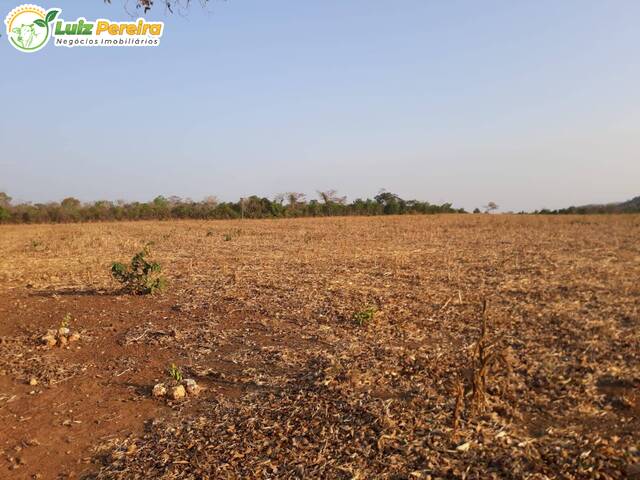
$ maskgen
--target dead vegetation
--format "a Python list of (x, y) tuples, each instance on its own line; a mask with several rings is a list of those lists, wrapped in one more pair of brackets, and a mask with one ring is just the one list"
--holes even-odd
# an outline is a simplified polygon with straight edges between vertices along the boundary
[[(57, 302), (49, 297), (21, 296), (23, 292), (49, 292), (91, 302), (94, 294), (123, 315), (117, 329), (103, 331), (116, 339), (113, 355), (128, 355), (132, 365), (144, 365), (142, 354), (180, 362), (180, 373), (206, 387), (200, 394), (169, 405), (158, 400), (143, 432), (117, 435), (94, 443), (94, 464), (84, 472), (96, 478), (480, 478), (633, 478), (639, 463), (640, 309), (640, 219), (636, 217), (580, 217), (441, 216), (400, 218), (303, 219), (291, 221), (183, 222), (16, 227), (4, 227), (0, 245), (10, 255), (0, 260), (0, 274), (5, 290), (25, 302)], [(140, 299), (135, 323), (128, 318), (110, 279), (108, 261), (139, 249), (148, 239), (155, 239), (154, 253), (173, 286), (164, 296)], [(153, 384), (169, 382), (159, 368), (128, 371), (122, 364), (116, 374), (135, 382), (144, 373), (146, 379), (133, 398), (150, 398)], [(47, 238), (47, 254), (23, 247), (29, 238)], [(10, 343), (23, 341), (15, 326), (0, 324), (1, 332)], [(159, 301), (168, 302), (170, 314), (144, 313)], [(71, 255), (79, 259), (72, 269), (60, 270)], [(218, 233), (241, 230), (230, 242)]]

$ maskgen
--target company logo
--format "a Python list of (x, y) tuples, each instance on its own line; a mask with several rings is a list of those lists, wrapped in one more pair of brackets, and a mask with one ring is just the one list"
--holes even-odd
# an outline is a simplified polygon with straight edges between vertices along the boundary
[(22, 5), (12, 10), (7, 16), (5, 20), (7, 31), (7, 38), (12, 45), (19, 50), (25, 52), (34, 52), (39, 50), (45, 46), (49, 40), (52, 30), (50, 25), (61, 10), (53, 9), (46, 11), (41, 7), (34, 5)]
[(12, 46), (23, 52), (31, 53), (42, 49), (48, 42), (51, 37), (55, 46), (78, 47), (108, 47), (131, 46), (158, 46), (164, 30), (164, 22), (149, 22), (141, 18), (134, 22), (116, 22), (106, 19), (97, 19), (91, 22), (81, 16), (74, 21), (66, 21), (59, 17), (62, 11), (59, 7), (47, 10), (36, 5), (27, 4), (14, 8), (5, 19), (7, 37)]

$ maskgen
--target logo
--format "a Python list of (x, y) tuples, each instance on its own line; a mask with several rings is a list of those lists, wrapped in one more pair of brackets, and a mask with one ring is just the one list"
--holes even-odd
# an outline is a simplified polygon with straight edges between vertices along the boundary
[(5, 18), (7, 37), (12, 46), (20, 51), (30, 53), (41, 49), (53, 38), (54, 46), (77, 47), (110, 47), (133, 46), (158, 46), (164, 30), (164, 22), (148, 22), (141, 17), (134, 22), (116, 22), (106, 19), (98, 19), (90, 21), (81, 16), (74, 21), (66, 21), (59, 17), (62, 11), (59, 7), (47, 10), (36, 5), (26, 4), (15, 8)]
[(53, 9), (46, 11), (41, 7), (27, 4), (18, 7), (12, 10), (7, 16), (5, 20), (7, 31), (7, 36), (10, 43), (19, 50), (28, 53), (37, 51), (44, 47), (48, 42), (52, 32), (51, 24), (61, 10)]

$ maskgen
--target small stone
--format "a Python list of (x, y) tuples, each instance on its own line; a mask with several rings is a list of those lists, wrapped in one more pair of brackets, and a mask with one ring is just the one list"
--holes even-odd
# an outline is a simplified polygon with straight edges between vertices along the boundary
[(38, 384), (38, 380), (36, 378), (32, 377), (29, 381), (29, 385), (34, 386), (36, 386)]
[(68, 341), (71, 343), (75, 342), (79, 340), (80, 340), (80, 335), (78, 332), (74, 332), (68, 337)]
[(175, 400), (179, 400), (183, 399), (186, 395), (186, 393), (185, 389), (183, 385), (179, 385), (174, 387), (171, 389), (171, 397)]
[(57, 343), (55, 336), (48, 334), (41, 338), (43, 344), (48, 345), (46, 346), (52, 347), (56, 345)]
[(60, 347), (63, 347), (67, 345), (68, 341), (67, 337), (65, 336), (59, 336), (58, 341)]
[(464, 452), (468, 451), (471, 445), (471, 443), (470, 442), (466, 442), (456, 447), (456, 450), (463, 452)]
[(162, 383), (157, 383), (153, 388), (153, 389), (152, 393), (154, 397), (161, 397), (166, 395), (167, 394), (167, 390), (166, 386)]
[(186, 387), (186, 390), (189, 395), (198, 396), (201, 391), (201, 387), (197, 384), (195, 380), (191, 379), (186, 379), (185, 378), (184, 383)]
[(58, 335), (67, 337), (68, 336), (70, 335), (70, 329), (67, 327), (60, 327), (58, 330)]

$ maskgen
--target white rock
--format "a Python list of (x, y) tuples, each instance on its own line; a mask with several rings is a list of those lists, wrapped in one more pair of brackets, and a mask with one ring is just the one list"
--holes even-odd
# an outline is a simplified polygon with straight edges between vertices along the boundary
[(471, 445), (471, 443), (470, 442), (466, 442), (456, 447), (456, 450), (463, 452), (468, 451)]
[(162, 383), (157, 383), (153, 388), (153, 389), (152, 393), (154, 397), (161, 397), (166, 395), (167, 394), (167, 390), (166, 386)]
[(191, 379), (186, 379), (185, 378), (184, 383), (186, 387), (186, 390), (189, 395), (198, 396), (201, 391), (201, 387), (197, 384), (195, 380)]

